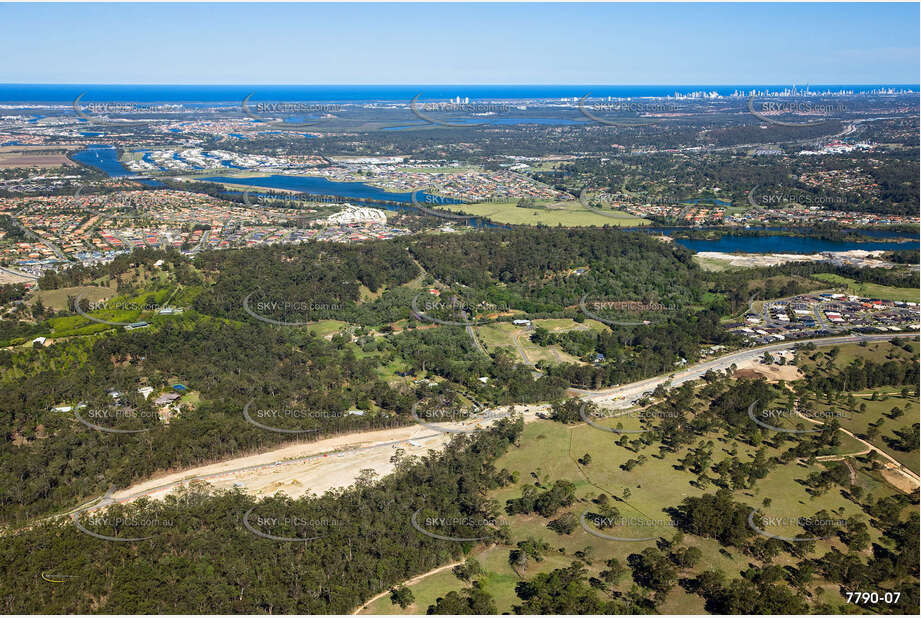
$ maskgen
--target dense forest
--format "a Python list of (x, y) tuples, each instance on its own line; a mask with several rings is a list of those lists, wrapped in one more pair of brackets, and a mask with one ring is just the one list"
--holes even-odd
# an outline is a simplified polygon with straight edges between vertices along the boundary
[[(576, 230), (540, 228), (478, 231), (348, 245), (316, 243), (203, 253), (191, 261), (175, 251), (140, 250), (103, 265), (46, 274), (41, 281), (43, 290), (111, 280), (121, 295), (145, 291), (133, 275), (163, 259), (162, 270), (191, 292), (192, 305), (183, 315), (141, 331), (103, 333), (25, 352), (0, 351), (0, 426), (6, 438), (0, 449), (0, 520), (21, 521), (105, 492), (107, 482), (122, 486), (160, 471), (273, 447), (293, 436), (254, 428), (243, 417), (243, 406), (288, 407), (315, 411), (310, 422), (279, 418), (278, 428), (304, 432), (296, 439), (315, 439), (338, 432), (411, 423), (411, 406), (425, 399), (462, 399), (495, 405), (559, 400), (567, 387), (598, 388), (671, 372), (682, 360), (697, 359), (703, 346), (735, 343), (720, 325), (721, 317), (744, 309), (752, 297), (778, 297), (821, 287), (809, 275), (823, 271), (888, 285), (912, 286), (918, 274), (807, 263), (723, 273), (703, 273), (691, 259), (690, 252), (642, 234), (605, 229)], [(581, 363), (540, 363), (537, 373), (504, 348), (485, 355), (462, 327), (427, 324), (413, 314), (412, 305), (422, 291), (435, 286), (473, 318), (564, 317), (585, 321), (578, 299), (585, 297), (647, 303), (669, 309), (650, 316), (649, 324), (549, 334), (538, 329), (531, 338), (540, 345), (557, 344)], [(155, 407), (136, 390), (144, 385), (161, 393), (177, 383), (189, 386), (200, 400), (166, 426), (157, 420)], [(110, 428), (149, 431), (120, 435), (96, 431), (60, 409), (81, 404), (119, 418)], [(359, 327), (356, 333), (317, 337), (272, 322), (298, 323), (333, 318)], [(396, 384), (380, 377), (387, 366), (404, 376), (435, 378), (436, 383)], [(22, 336), (39, 331), (35, 323), (4, 320), (2, 333)], [(343, 414), (356, 407), (369, 413), (360, 417)], [(446, 302), (442, 318), (458, 319)], [(134, 420), (116, 413), (131, 409)]]
[[(198, 485), (161, 502), (142, 500), (130, 505), (108, 507), (104, 517), (82, 516), (94, 532), (120, 537), (151, 537), (141, 542), (106, 542), (83, 533), (67, 518), (40, 524), (14, 535), (3, 533), (0, 545), (0, 598), (5, 613), (234, 613), (345, 614), (376, 593), (463, 555), (469, 547), (462, 543), (448, 543), (417, 532), (410, 522), (412, 514), (465, 521), (493, 520), (499, 512), (482, 494), (509, 482), (508, 472), (494, 468), (493, 462), (517, 440), (524, 423), (520, 419), (499, 421), (492, 429), (469, 436), (457, 436), (442, 452), (398, 459), (396, 473), (379, 480), (367, 474), (349, 489), (296, 500), (274, 497), (258, 501), (238, 491), (215, 492)], [(503, 539), (502, 528), (461, 525), (445, 533)], [(302, 542), (273, 541), (253, 533), (243, 522), (248, 512), (255, 531), (285, 538), (317, 538)], [(64, 586), (49, 586), (40, 573), (63, 574)], [(113, 526), (118, 518), (137, 525)]]

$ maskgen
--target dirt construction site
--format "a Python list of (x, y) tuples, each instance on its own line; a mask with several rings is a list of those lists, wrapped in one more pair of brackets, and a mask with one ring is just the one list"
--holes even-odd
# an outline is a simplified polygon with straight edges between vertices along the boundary
[[(319, 495), (331, 489), (350, 486), (366, 470), (371, 470), (379, 477), (391, 473), (395, 466), (392, 459), (401, 449), (405, 456), (421, 455), (444, 446), (458, 430), (471, 432), (489, 425), (492, 421), (481, 416), (472, 418), (462, 423), (439, 423), (437, 428), (416, 424), (393, 429), (352, 433), (312, 442), (297, 443), (274, 450), (160, 476), (114, 492), (111, 497), (115, 502), (126, 503), (144, 496), (159, 499), (193, 481), (204, 482), (218, 489), (238, 488), (257, 497), (272, 495), (279, 492), (294, 498), (311, 493)], [(538, 411), (547, 410), (547, 405), (517, 406), (514, 411), (522, 413), (526, 421), (534, 419)], [(508, 407), (489, 411), (490, 419), (508, 415), (512, 408)]]

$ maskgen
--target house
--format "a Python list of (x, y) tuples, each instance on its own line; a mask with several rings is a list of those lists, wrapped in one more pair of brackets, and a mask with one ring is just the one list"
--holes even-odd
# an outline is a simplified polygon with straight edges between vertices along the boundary
[(137, 389), (138, 393), (139, 393), (144, 397), (145, 401), (153, 391), (154, 390), (152, 387), (146, 386)]
[(145, 328), (149, 326), (149, 322), (145, 322), (141, 321), (143, 322), (138, 322), (129, 324), (125, 326), (125, 330), (133, 330), (138, 329)]
[(180, 396), (174, 393), (166, 393), (157, 398), (154, 403), (159, 406), (167, 405), (179, 398)]
[(523, 319), (517, 319), (513, 320), (513, 322), (514, 326), (515, 325), (531, 326), (531, 320)]

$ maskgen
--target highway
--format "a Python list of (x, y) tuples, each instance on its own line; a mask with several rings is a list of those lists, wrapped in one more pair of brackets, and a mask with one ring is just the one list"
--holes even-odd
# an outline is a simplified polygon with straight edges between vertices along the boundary
[(793, 349), (795, 345), (812, 343), (819, 347), (823, 347), (863, 341), (881, 341), (896, 338), (911, 338), (918, 337), (918, 333), (899, 333), (897, 334), (863, 335), (850, 335), (794, 341), (788, 341), (736, 351), (713, 359), (701, 362), (666, 376), (659, 376), (624, 385), (596, 391), (572, 388), (570, 390), (587, 400), (597, 403), (607, 402), (618, 399), (612, 407), (629, 407), (634, 399), (639, 398), (644, 392), (653, 390), (659, 385), (670, 381), (672, 386), (678, 386), (682, 383), (700, 378), (708, 371), (722, 371), (733, 365), (759, 358), (766, 352), (774, 352)]

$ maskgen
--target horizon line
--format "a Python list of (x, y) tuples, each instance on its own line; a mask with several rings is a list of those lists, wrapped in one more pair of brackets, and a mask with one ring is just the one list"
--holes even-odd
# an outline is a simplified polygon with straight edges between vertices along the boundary
[(361, 82), (339, 83), (262, 83), (255, 82), (245, 83), (203, 83), (129, 82), (0, 82), (0, 86), (294, 86), (335, 87), (352, 86), (375, 87), (408, 87), (413, 86), (430, 87), (453, 86), (513, 86), (517, 87), (528, 86), (541, 86), (572, 87), (577, 86), (600, 87), (629, 87), (642, 86), (667, 87), (716, 86), (722, 87), (731, 86), (779, 86), (783, 85), (808, 87), (831, 86), (921, 86), (919, 82), (892, 82), (805, 82), (801, 84), (794, 82), (785, 83), (781, 82), (771, 83), (765, 82), (699, 83), (523, 83), (410, 83), (371, 83)]

